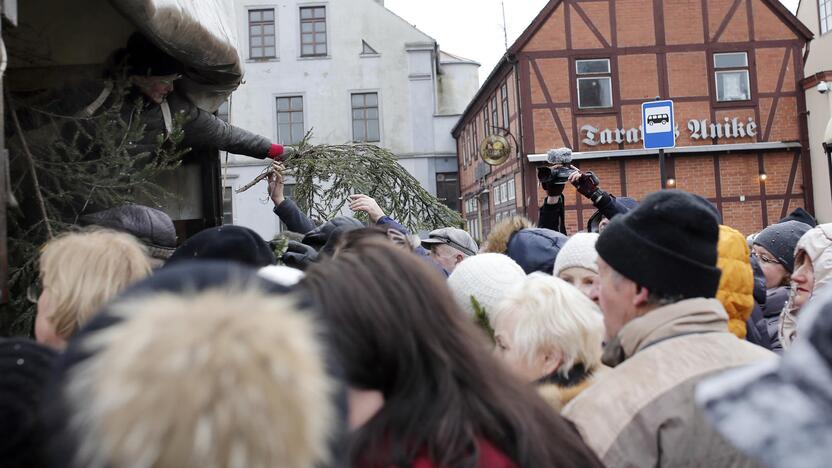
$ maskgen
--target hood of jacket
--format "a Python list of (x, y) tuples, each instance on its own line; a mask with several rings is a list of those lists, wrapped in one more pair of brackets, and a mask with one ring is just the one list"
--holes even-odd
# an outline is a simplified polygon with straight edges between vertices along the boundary
[(722, 271), (720, 282), (716, 297), (723, 305), (729, 317), (728, 327), (731, 332), (739, 338), (744, 339), (746, 334), (746, 323), (754, 307), (754, 277), (750, 262), (750, 251), (745, 238), (740, 232), (727, 226), (721, 225), (719, 234), (717, 267)]
[(723, 306), (717, 299), (703, 298), (694, 298), (681, 301), (654, 309), (628, 322), (605, 348), (602, 361), (607, 366), (614, 367), (644, 349), (652, 345), (668, 339), (683, 335), (726, 331), (728, 316)]
[(819, 225), (806, 233), (798, 242), (796, 247), (796, 251), (804, 251), (812, 261), (814, 276), (814, 281), (813, 296), (829, 284), (832, 280), (832, 223), (828, 223)]
[(542, 228), (528, 228), (516, 232), (509, 240), (506, 254), (521, 266), (526, 274), (530, 274), (534, 272), (541, 272), (551, 275), (557, 255), (569, 238), (560, 232)]
[(499, 253), (503, 254), (507, 253), (509, 241), (515, 233), (523, 229), (533, 228), (534, 224), (526, 218), (521, 216), (515, 216), (501, 222), (494, 227), (489, 234), (481, 250), (481, 253)]

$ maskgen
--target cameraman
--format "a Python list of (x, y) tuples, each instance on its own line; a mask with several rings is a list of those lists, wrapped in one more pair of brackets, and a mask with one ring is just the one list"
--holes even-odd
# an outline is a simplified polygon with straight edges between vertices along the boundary
[(547, 192), (547, 196), (539, 211), (539, 227), (555, 230), (566, 234), (565, 221), (565, 208), (564, 199), (562, 195), (566, 182), (571, 183), (577, 191), (589, 199), (598, 211), (589, 219), (588, 230), (596, 232), (604, 227), (608, 221), (618, 214), (625, 213), (634, 207), (636, 203), (633, 199), (624, 198), (620, 200), (599, 188), (600, 181), (598, 177), (590, 171), (584, 173), (576, 167), (571, 165), (572, 155), (570, 148), (551, 149), (547, 154), (547, 160), (553, 165), (538, 168), (538, 178), (543, 189)]

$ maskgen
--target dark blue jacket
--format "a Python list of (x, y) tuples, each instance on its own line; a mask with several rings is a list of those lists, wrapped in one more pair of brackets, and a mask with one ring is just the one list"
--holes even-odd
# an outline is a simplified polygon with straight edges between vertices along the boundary
[(559, 252), (568, 239), (566, 235), (549, 229), (539, 228), (528, 228), (515, 232), (509, 240), (506, 254), (521, 266), (526, 274), (538, 271), (551, 275), (553, 271), (556, 257)]

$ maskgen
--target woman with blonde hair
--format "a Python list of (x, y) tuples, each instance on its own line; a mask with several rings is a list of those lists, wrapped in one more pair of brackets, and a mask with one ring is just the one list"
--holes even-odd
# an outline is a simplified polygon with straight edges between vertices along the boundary
[(150, 274), (151, 267), (145, 247), (131, 235), (105, 229), (95, 229), (63, 234), (49, 241), (42, 247), (39, 262), (39, 281), (29, 292), (29, 299), (37, 303), (37, 315), (35, 325), (35, 334), (37, 341), (57, 349), (63, 349), (71, 336), (85, 323), (100, 310), (103, 305), (126, 287)]
[(516, 374), (525, 380), (537, 383), (540, 394), (554, 407), (559, 410), (584, 389), (590, 385), (597, 373), (605, 367), (601, 363), (604, 328), (601, 312), (593, 302), (576, 288), (561, 279), (540, 273), (534, 273), (505, 296), (495, 311), (495, 353)]

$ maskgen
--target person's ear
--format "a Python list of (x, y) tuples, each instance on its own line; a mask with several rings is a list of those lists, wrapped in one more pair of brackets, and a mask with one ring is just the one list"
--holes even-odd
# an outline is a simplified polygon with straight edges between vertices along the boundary
[(645, 305), (648, 303), (649, 291), (647, 288), (636, 284), (636, 289), (632, 304), (636, 307), (640, 307)]
[(465, 258), (465, 256), (461, 254), (458, 254), (455, 256), (456, 262), (454, 263), (458, 264), (462, 262)]
[(542, 373), (541, 378), (551, 375), (557, 371), (563, 362), (563, 357), (560, 352), (553, 350), (549, 350), (547, 351), (541, 351), (542, 354), (541, 359), (541, 371)]

